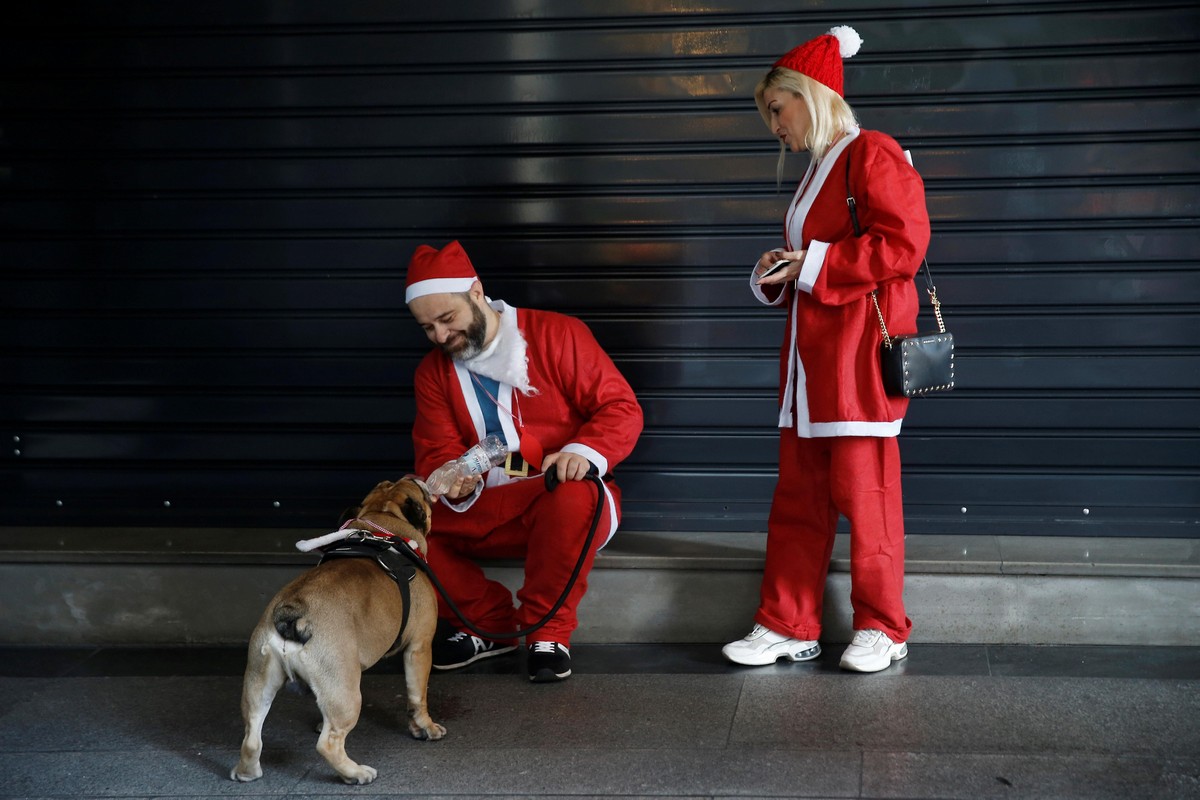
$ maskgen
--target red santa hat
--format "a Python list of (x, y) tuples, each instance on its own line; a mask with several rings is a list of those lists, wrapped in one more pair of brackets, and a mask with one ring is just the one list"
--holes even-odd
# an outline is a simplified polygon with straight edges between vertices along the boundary
[(428, 245), (422, 245), (417, 248), (409, 262), (406, 279), (406, 304), (416, 298), (431, 294), (444, 293), (460, 293), (468, 291), (478, 278), (471, 261), (458, 241), (452, 241), (439, 251)]
[(847, 26), (836, 26), (828, 32), (794, 48), (774, 63), (773, 67), (783, 67), (801, 73), (833, 90), (843, 97), (843, 62), (857, 53), (863, 41), (854, 29)]

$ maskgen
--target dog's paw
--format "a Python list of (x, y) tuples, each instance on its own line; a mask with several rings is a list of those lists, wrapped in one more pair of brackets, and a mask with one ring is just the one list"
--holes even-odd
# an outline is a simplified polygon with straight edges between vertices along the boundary
[(355, 769), (351, 770), (347, 773), (342, 773), (341, 778), (346, 784), (353, 785), (363, 785), (371, 783), (377, 776), (377, 769), (363, 764), (358, 764)]
[(258, 779), (262, 777), (262, 770), (260, 765), (256, 764), (250, 769), (244, 769), (240, 764), (231, 771), (230, 776), (232, 780), (240, 782), (250, 782)]
[(443, 738), (446, 733), (445, 727), (429, 719), (428, 725), (424, 726), (418, 724), (414, 721), (410, 721), (409, 727), (411, 735), (418, 740), (434, 741)]

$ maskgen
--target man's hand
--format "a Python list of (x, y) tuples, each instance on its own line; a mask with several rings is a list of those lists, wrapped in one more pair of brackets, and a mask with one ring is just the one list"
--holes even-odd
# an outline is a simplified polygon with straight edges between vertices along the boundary
[(451, 487), (446, 492), (444, 496), (449, 500), (453, 502), (458, 501), (473, 493), (476, 484), (482, 480), (482, 476), (478, 475), (472, 475), (459, 477)]
[(543, 457), (542, 467), (543, 473), (548, 473), (552, 469), (557, 470), (557, 477), (560, 482), (568, 480), (578, 481), (584, 479), (592, 465), (584, 456), (574, 453), (562, 452), (561, 451)]

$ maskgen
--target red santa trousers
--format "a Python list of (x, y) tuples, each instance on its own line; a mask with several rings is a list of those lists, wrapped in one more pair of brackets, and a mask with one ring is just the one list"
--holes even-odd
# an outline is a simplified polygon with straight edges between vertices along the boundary
[[(553, 491), (547, 491), (541, 477), (485, 489), (472, 508), (461, 514), (439, 507), (434, 510), (432, 531), (427, 541), (428, 563), (463, 614), (479, 628), (494, 632), (516, 631), (538, 622), (550, 609), (561, 594), (576, 565), (592, 521), (597, 500), (597, 486), (591, 481), (564, 481)], [(569, 646), (571, 635), (577, 626), (577, 606), (585, 594), (596, 551), (606, 542), (611, 520), (607, 499), (600, 496), (602, 511), (595, 539), (577, 581), (562, 607), (544, 627), (528, 637), (529, 641), (550, 640)], [(511, 591), (498, 581), (488, 579), (475, 558), (525, 559), (525, 581), (516, 594), (521, 606), (515, 609)], [(439, 594), (439, 616), (463, 628), (457, 617)], [(619, 510), (620, 494), (616, 484), (607, 484)]]
[(854, 630), (880, 629), (895, 642), (907, 641), (912, 628), (903, 606), (904, 534), (899, 449), (895, 437), (850, 437), (800, 438), (790, 429), (781, 430), (779, 478), (769, 518), (766, 560), (756, 621), (778, 633), (804, 640), (818, 640), (821, 632), (823, 599), (839, 513), (849, 519), (851, 551), (851, 600)]

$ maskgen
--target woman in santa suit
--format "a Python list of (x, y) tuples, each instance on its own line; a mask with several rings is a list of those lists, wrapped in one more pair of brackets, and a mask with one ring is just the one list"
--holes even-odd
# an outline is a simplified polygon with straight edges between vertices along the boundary
[[(875, 673), (906, 657), (911, 624), (903, 605), (904, 537), (898, 435), (909, 401), (884, 393), (879, 357), (881, 334), (871, 292), (875, 292), (890, 332), (914, 333), (918, 302), (913, 280), (931, 237), (922, 181), (897, 143), (884, 133), (861, 129), (843, 95), (843, 60), (857, 52), (862, 40), (852, 28), (839, 27), (797, 47), (779, 59), (755, 89), (756, 104), (769, 129), (781, 142), (780, 168), (786, 151), (810, 153), (809, 166), (785, 214), (784, 247), (761, 254), (750, 280), (751, 291), (763, 304), (789, 309), (781, 351), (779, 478), (772, 503), (760, 603), (750, 634), (722, 648), (726, 658), (743, 665), (766, 665), (783, 658), (801, 662), (819, 656), (824, 591), (839, 513), (850, 521), (853, 640), (839, 662), (844, 669)], [(861, 234), (857, 236), (846, 197), (853, 195)]]

